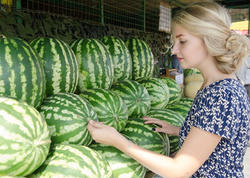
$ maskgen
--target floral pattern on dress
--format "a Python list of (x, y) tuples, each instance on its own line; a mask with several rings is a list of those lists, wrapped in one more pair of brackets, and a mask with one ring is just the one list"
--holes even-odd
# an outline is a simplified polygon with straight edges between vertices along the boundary
[(180, 130), (180, 146), (182, 145), (192, 126), (199, 128), (222, 137), (221, 140), (214, 151), (201, 167), (196, 171), (192, 177), (207, 177), (211, 178), (226, 177), (235, 177), (239, 178), (244, 177), (243, 172), (243, 158), (245, 154), (249, 140), (250, 134), (250, 101), (248, 96), (246, 90), (239, 80), (233, 79), (224, 79), (211, 84), (203, 89), (198, 91), (188, 115), (183, 125)]

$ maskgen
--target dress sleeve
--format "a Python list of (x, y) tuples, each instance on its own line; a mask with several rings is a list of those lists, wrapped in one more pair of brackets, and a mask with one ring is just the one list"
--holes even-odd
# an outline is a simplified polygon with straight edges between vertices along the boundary
[(237, 106), (238, 102), (236, 98), (232, 93), (223, 91), (214, 91), (216, 92), (211, 92), (201, 99), (197, 105), (192, 119), (193, 123), (192, 124), (193, 126), (204, 130), (209, 132), (220, 136), (229, 139), (233, 138), (233, 134), (237, 134), (237, 128), (239, 127), (240, 121), (239, 117), (237, 117)]

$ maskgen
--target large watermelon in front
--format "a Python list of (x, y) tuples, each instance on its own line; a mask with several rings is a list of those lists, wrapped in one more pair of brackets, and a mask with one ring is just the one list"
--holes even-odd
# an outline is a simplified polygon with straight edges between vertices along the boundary
[(39, 109), (41, 115), (45, 118), (49, 128), (52, 142), (55, 144), (59, 144), (61, 143), (86, 145), (87, 146), (92, 142), (92, 138), (88, 131), (87, 126), (89, 120), (97, 120), (97, 115), (92, 106), (88, 101), (81, 97), (75, 94), (69, 93), (58, 93), (46, 98), (43, 102)]
[(76, 89), (78, 81), (78, 68), (76, 56), (72, 50), (69, 45), (62, 41), (54, 38), (41, 37), (36, 39), (31, 42), (31, 46), (36, 50), (42, 61), (44, 67), (46, 79), (46, 95), (49, 96), (53, 94), (60, 93), (60, 92), (67, 93), (74, 93)]
[(153, 76), (154, 64), (154, 60), (152, 52), (150, 48), (147, 44), (147, 43), (142, 40), (138, 39), (128, 39), (126, 42), (126, 44), (130, 52), (132, 59), (132, 63), (133, 67), (132, 74), (134, 80), (136, 80), (140, 78), (148, 78)]
[(98, 152), (88, 147), (84, 146), (69, 144), (68, 145), (64, 144), (59, 144), (52, 148), (47, 159), (43, 165), (37, 170), (33, 174), (30, 178), (113, 178), (112, 171), (107, 162)]
[(137, 81), (144, 86), (147, 90), (149, 94), (151, 101), (151, 108), (154, 109), (162, 109), (166, 107), (169, 101), (169, 92), (168, 85), (161, 80), (162, 79), (156, 78), (151, 78), (147, 79), (141, 78), (143, 79), (138, 79)]
[(112, 58), (109, 51), (105, 45), (101, 42), (99, 40), (93, 39), (81, 39), (76, 41), (71, 45), (79, 64), (79, 78), (78, 87), (80, 91), (82, 91), (86, 89), (98, 88), (109, 89), (111, 86), (113, 81), (114, 71), (113, 65)]
[(112, 86), (111, 90), (117, 94), (122, 97), (128, 108), (128, 116), (131, 117), (139, 117), (143, 116), (150, 110), (151, 106), (150, 97), (145, 87), (137, 82), (132, 80), (123, 80), (125, 81), (120, 81), (116, 83)]
[(146, 168), (142, 166), (142, 165), (132, 158), (128, 156), (124, 153), (114, 147), (101, 144), (92, 144), (90, 147), (95, 150), (99, 152), (105, 158), (109, 164), (112, 170), (114, 178), (144, 178), (146, 173)]
[(132, 61), (131, 56), (124, 42), (120, 39), (116, 37), (110, 36), (106, 36), (100, 40), (102, 40), (102, 41), (107, 47), (112, 57), (114, 68), (114, 82), (116, 82), (120, 80), (131, 79), (132, 79)]
[(89, 89), (84, 91), (79, 95), (82, 97), (86, 98), (92, 105), (97, 114), (98, 118), (99, 121), (111, 126), (115, 128), (119, 131), (123, 130), (125, 128), (128, 118), (127, 106), (126, 105), (120, 96), (114, 93), (109, 90), (101, 89)]
[(39, 60), (38, 56), (28, 43), (21, 39), (17, 38), (0, 38), (0, 96), (13, 97), (26, 102), (34, 107), (38, 107), (41, 103), (45, 95), (45, 76), (43, 67)]
[[(172, 125), (179, 127), (181, 127), (184, 122), (185, 118), (180, 114), (174, 111), (167, 109), (151, 109), (147, 114), (148, 117), (154, 118), (158, 119), (163, 120)], [(169, 136), (170, 148), (170, 153), (172, 153), (176, 152), (179, 148), (179, 138), (178, 136), (168, 135)]]
[(30, 174), (38, 168), (45, 160), (48, 154), (51, 141), (50, 139), (49, 132), (47, 125), (45, 121), (38, 112), (31, 106), (27, 105), (27, 103), (18, 101), (10, 98), (0, 97), (0, 159), (0, 176), (25, 176)]
[(175, 102), (179, 101), (182, 95), (182, 91), (179, 85), (174, 79), (166, 77), (164, 77), (160, 79), (164, 82), (162, 83), (164, 83), (168, 85), (169, 93), (169, 100), (168, 104), (173, 104)]
[(132, 141), (145, 149), (161, 154), (169, 155), (169, 151), (170, 147), (168, 138), (169, 137), (164, 134), (159, 133), (152, 130), (155, 126), (156, 125), (148, 124), (144, 124), (144, 120), (140, 118), (129, 118), (126, 128), (121, 133), (125, 135), (127, 137)]

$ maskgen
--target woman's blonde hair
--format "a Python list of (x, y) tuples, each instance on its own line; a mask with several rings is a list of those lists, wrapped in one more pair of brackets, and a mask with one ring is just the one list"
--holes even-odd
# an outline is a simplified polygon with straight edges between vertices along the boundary
[(214, 2), (198, 2), (194, 3), (179, 11), (174, 15), (172, 23), (180, 25), (187, 30), (192, 34), (201, 38), (204, 42), (209, 54), (214, 56), (217, 64), (217, 68), (222, 72), (228, 74), (235, 72), (241, 65), (243, 61), (249, 54), (250, 50), (250, 46), (249, 41), (247, 37), (234, 32), (235, 31), (230, 30), (231, 19), (226, 9), (218, 4)]

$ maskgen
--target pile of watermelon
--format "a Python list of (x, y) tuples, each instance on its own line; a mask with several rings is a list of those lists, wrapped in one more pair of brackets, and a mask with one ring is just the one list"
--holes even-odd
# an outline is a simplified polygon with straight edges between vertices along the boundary
[(145, 42), (137, 38), (124, 41), (116, 37), (107, 36), (100, 39), (78, 39), (70, 45), (58, 39), (43, 37), (35, 39), (29, 44), (20, 38), (12, 38), (4, 37), (0, 38), (0, 129), (1, 133), (0, 140), (0, 176), (56, 177), (92, 177), (143, 178), (147, 170), (144, 166), (113, 147), (94, 143), (87, 129), (87, 125), (90, 120), (100, 121), (115, 128), (123, 135), (143, 148), (162, 154), (169, 155), (178, 150), (178, 137), (166, 135), (152, 131), (153, 125), (146, 125), (142, 119), (146, 115), (163, 120), (180, 127), (184, 121), (192, 104), (192, 99), (182, 98), (182, 92), (175, 80), (168, 78), (153, 78), (154, 60), (151, 50)]

